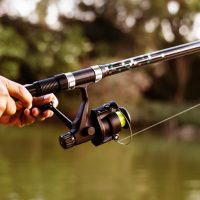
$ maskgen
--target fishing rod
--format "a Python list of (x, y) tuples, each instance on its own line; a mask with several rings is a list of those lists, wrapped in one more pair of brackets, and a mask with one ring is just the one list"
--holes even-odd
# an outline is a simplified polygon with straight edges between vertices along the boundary
[(51, 109), (55, 114), (70, 130), (59, 137), (59, 141), (62, 147), (66, 149), (85, 142), (90, 141), (96, 146), (100, 145), (114, 139), (114, 140), (118, 140), (120, 131), (124, 128), (128, 128), (131, 120), (128, 112), (124, 107), (120, 107), (113, 101), (107, 103), (97, 108), (93, 109), (92, 108), (89, 114), (89, 105), (87, 89), (91, 83), (96, 83), (106, 77), (139, 67), (154, 63), (173, 59), (198, 52), (200, 51), (200, 40), (198, 41), (192, 42), (177, 46), (145, 54), (119, 61), (107, 64), (91, 66), (91, 67), (71, 72), (59, 74), (52, 77), (34, 82), (34, 83), (25, 85), (25, 86), (33, 96), (39, 96), (64, 90), (68, 90), (79, 89), (81, 92), (82, 102), (79, 108), (79, 110), (74, 120), (72, 121), (58, 109), (54, 107), (52, 103), (42, 106), (42, 110)]

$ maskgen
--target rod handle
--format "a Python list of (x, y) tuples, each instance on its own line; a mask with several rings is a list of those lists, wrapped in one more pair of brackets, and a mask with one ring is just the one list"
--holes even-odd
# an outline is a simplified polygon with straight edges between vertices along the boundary
[(31, 84), (26, 84), (25, 86), (28, 91), (33, 95), (31, 96), (41, 96), (47, 94), (56, 92), (64, 89), (68, 89), (68, 81), (64, 73), (63, 74), (59, 74), (54, 76), (50, 78), (45, 79), (37, 81)]

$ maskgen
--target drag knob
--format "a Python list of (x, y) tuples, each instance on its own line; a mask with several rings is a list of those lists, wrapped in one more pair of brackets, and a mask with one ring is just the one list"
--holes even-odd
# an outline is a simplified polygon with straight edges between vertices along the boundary
[(71, 148), (71, 147), (75, 146), (76, 143), (75, 140), (74, 136), (69, 132), (68, 132), (64, 134), (59, 137), (59, 141), (61, 146), (65, 149)]

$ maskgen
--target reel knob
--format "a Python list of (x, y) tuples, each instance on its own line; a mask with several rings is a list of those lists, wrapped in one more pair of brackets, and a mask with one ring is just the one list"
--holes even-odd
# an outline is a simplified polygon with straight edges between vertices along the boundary
[(76, 145), (74, 136), (69, 132), (68, 132), (64, 134), (59, 137), (59, 141), (61, 146), (65, 149), (71, 148), (72, 147)]

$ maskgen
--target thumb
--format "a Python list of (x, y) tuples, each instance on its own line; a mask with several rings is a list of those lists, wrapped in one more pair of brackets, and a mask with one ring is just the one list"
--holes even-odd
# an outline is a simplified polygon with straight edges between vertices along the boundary
[(8, 91), (10, 95), (11, 96), (16, 98), (22, 102), (24, 107), (29, 108), (33, 107), (32, 106), (32, 97), (28, 90), (24, 87), (24, 86), (12, 81), (5, 78), (5, 83)]

